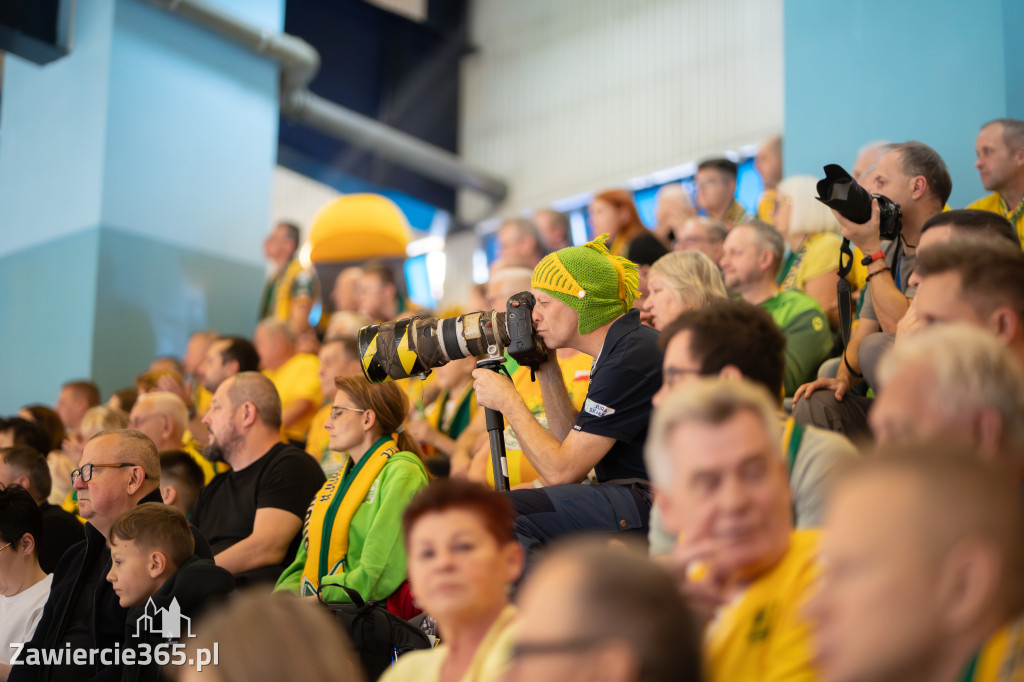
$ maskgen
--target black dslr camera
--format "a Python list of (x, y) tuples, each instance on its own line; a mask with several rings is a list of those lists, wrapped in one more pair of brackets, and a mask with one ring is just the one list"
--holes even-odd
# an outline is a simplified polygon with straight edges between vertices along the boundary
[(871, 216), (871, 198), (877, 199), (880, 212), (880, 240), (898, 240), (902, 227), (902, 217), (900, 205), (880, 194), (870, 194), (839, 165), (831, 164), (824, 167), (826, 177), (817, 182), (818, 200), (851, 221), (860, 224), (867, 223)]
[(518, 363), (536, 370), (548, 357), (543, 341), (534, 330), (531, 314), (536, 300), (531, 293), (524, 291), (509, 297), (506, 312), (491, 311), (467, 313), (461, 316), (443, 319), (414, 317), (363, 327), (358, 334), (358, 348), (364, 375), (371, 384), (428, 374), (432, 368), (443, 366), (450, 361), (470, 357), (500, 356), (505, 350)]

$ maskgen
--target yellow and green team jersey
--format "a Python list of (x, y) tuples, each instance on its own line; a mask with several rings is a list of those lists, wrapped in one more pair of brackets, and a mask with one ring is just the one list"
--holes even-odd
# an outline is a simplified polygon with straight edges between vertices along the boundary
[(737, 680), (782, 681), (795, 682), (816, 680), (810, 627), (804, 615), (806, 603), (815, 588), (818, 571), (817, 555), (819, 535), (817, 530), (792, 531), (789, 549), (777, 565), (752, 583), (730, 603), (720, 608), (705, 632), (705, 650), (708, 679), (712, 682), (729, 682)]
[(1016, 206), (1011, 208), (998, 193), (993, 193), (972, 203), (966, 208), (989, 211), (1000, 215), (1009, 220), (1016, 230), (1020, 241), (1024, 246), (1024, 198), (1023, 196)]

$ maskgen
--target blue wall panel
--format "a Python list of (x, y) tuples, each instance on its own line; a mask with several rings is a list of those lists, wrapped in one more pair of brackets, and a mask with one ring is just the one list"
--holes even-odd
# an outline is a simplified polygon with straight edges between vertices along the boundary
[[(1019, 99), (1020, 78), (1012, 83), (1006, 68), (1015, 52), (1017, 74), (1021, 69), (1019, 44), (1006, 41), (1007, 36), (1020, 36), (1024, 28), (1019, 0), (934, 0), (928, 3), (873, 0), (837, 3), (814, 0), (787, 0), (784, 6), (786, 173), (820, 175), (824, 164), (838, 163), (849, 169), (860, 146), (877, 139), (897, 141), (917, 139), (935, 148), (947, 162), (954, 184), (950, 205), (958, 208), (985, 194), (973, 166), (975, 137), (982, 122), (1007, 114), (1008, 100)], [(1004, 18), (1017, 22), (1015, 26), (1003, 26)]]

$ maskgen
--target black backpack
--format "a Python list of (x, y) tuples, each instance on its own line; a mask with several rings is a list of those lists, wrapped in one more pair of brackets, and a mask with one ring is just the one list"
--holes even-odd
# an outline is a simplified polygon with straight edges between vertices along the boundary
[(431, 648), (431, 642), (423, 631), (388, 611), (381, 602), (364, 600), (356, 590), (340, 585), (335, 585), (348, 594), (352, 602), (328, 603), (323, 600), (320, 587), (316, 593), (320, 603), (330, 610), (337, 621), (348, 634), (360, 659), (366, 678), (370, 682), (376, 680), (402, 655), (414, 650)]

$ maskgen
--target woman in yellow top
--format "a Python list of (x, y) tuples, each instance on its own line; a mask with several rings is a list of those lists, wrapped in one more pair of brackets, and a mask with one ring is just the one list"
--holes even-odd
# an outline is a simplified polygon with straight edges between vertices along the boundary
[(506, 496), (465, 480), (449, 479), (436, 482), (416, 497), (406, 511), (403, 522), (409, 559), (409, 579), (417, 601), (436, 622), (440, 633), (440, 646), (432, 650), (412, 652), (404, 656), (381, 678), (382, 682), (486, 682), (501, 679), (507, 670), (512, 639), (511, 631), (516, 611), (509, 603), (509, 587), (520, 577), (524, 557), (513, 531), (514, 509)]
[(440, 391), (437, 399), (408, 422), (409, 432), (424, 448), (428, 456), (443, 455), (447, 457), (452, 455), (456, 446), (456, 440), (476, 414), (478, 406), (474, 396), (472, 371), (476, 368), (476, 357), (469, 357), (452, 361), (434, 370), (433, 374), (437, 377), (437, 387)]
[[(275, 590), (292, 592), (304, 597), (316, 596), (319, 591), (326, 602), (350, 602), (348, 594), (339, 585), (354, 589), (366, 600), (384, 600), (395, 594), (395, 605), (402, 601), (401, 588), (406, 578), (406, 559), (401, 530), (401, 516), (412, 497), (427, 485), (428, 477), (418, 446), (405, 432), (403, 421), (408, 411), (408, 403), (404, 393), (395, 383), (370, 384), (361, 375), (336, 378), (337, 390), (332, 411), (326, 425), (332, 451), (348, 452), (350, 457), (344, 468), (333, 474), (315, 496), (304, 521), (301, 544), (294, 561), (279, 578)], [(410, 617), (415, 612), (404, 612), (396, 605), (395, 610), (401, 617)]]
[[(840, 228), (831, 210), (817, 200), (817, 179), (810, 176), (792, 176), (780, 182), (777, 188), (774, 225), (787, 242), (788, 252), (780, 268), (777, 278), (781, 290), (797, 289), (815, 298), (826, 313), (833, 329), (838, 329), (837, 285), (841, 242)], [(866, 268), (860, 262), (863, 255), (854, 248), (853, 268), (850, 279), (853, 290), (862, 289), (866, 276)]]

